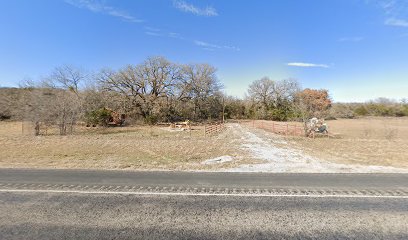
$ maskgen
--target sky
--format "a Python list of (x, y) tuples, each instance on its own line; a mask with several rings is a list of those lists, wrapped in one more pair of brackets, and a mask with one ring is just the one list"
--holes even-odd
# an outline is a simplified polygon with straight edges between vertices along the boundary
[(227, 94), (243, 98), (250, 83), (265, 76), (275, 80), (290, 78), (297, 79), (304, 88), (328, 89), (333, 100), (337, 102), (360, 102), (381, 97), (396, 99), (408, 98), (408, 0), (209, 0), (9, 0), (0, 0), (0, 87), (15, 87), (25, 79), (38, 80), (50, 73), (56, 67), (67, 64), (93, 72), (105, 67), (117, 69), (129, 64), (139, 64), (150, 56), (162, 56), (177, 63), (209, 63), (218, 69), (217, 74)]

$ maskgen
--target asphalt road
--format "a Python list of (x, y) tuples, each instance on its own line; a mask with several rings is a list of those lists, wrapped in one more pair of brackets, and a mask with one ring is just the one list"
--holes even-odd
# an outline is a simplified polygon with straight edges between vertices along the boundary
[(35, 183), (58, 184), (101, 185), (110, 186), (124, 186), (126, 185), (171, 187), (180, 186), (199, 187), (238, 188), (309, 188), (336, 189), (391, 189), (404, 188), (408, 189), (408, 174), (339, 174), (279, 173), (233, 173), (211, 172), (153, 172), (118, 171), (84, 170), (52, 170), (30, 169), (0, 169), (0, 183)]
[(408, 175), (398, 174), (261, 174), (208, 173), (89, 171), (65, 170), (21, 170), (1, 169), (0, 174), (0, 239), (294, 239), (408, 239)]

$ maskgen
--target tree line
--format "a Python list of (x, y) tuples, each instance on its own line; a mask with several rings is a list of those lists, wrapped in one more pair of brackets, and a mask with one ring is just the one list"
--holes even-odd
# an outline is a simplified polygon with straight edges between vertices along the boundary
[(333, 118), (352, 118), (369, 116), (386, 117), (404, 117), (408, 116), (408, 99), (403, 99), (399, 101), (394, 100), (385, 98), (377, 98), (379, 99), (372, 100), (362, 103), (335, 103), (330, 111), (330, 116)]
[(180, 64), (172, 62), (163, 57), (149, 57), (140, 64), (128, 65), (116, 70), (107, 68), (102, 69), (96, 73), (92, 74), (80, 69), (67, 65), (55, 68), (49, 75), (37, 82), (26, 81), (22, 83), (19, 89), (3, 89), (0, 93), (0, 118), (11, 117), (32, 122), (38, 135), (40, 125), (47, 125), (58, 126), (61, 135), (72, 133), (78, 122), (96, 121), (102, 125), (107, 114), (103, 109), (110, 109), (125, 114), (129, 120), (152, 124), (159, 122), (171, 122), (189, 120), (197, 122), (208, 121), (219, 121), (225, 118), (240, 119), (263, 119), (281, 121), (293, 120), (306, 121), (312, 117), (324, 117), (329, 114), (332, 103), (327, 90), (303, 89), (295, 79), (287, 79), (276, 81), (266, 77), (255, 81), (249, 85), (246, 97), (242, 99), (229, 96), (222, 92), (223, 87), (216, 74), (216, 68), (208, 64)]

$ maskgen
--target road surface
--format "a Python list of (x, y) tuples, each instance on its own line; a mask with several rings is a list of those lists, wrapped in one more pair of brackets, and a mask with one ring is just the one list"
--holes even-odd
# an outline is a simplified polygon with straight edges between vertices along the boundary
[(180, 239), (277, 239), (294, 238), (301, 239), (314, 238), (337, 239), (408, 239), (408, 174), (279, 174), (223, 173), (162, 172), (91, 171), (83, 170), (34, 170), (0, 169), (0, 239)]

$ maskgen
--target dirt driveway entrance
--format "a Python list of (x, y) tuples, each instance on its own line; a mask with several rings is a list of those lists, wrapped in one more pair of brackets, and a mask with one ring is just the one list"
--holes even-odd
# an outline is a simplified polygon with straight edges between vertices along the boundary
[(382, 166), (372, 166), (344, 164), (334, 163), (313, 157), (305, 153), (300, 149), (295, 149), (292, 144), (288, 144), (289, 139), (285, 139), (285, 137), (264, 131), (265, 130), (255, 129), (235, 123), (229, 125), (229, 131), (232, 131), (232, 135), (237, 136), (241, 136), (239, 141), (240, 147), (246, 153), (246, 157), (264, 161), (258, 164), (247, 164), (224, 170), (235, 172), (294, 172), (317, 173), (348, 173), (395, 172), (408, 172), (408, 169)]

